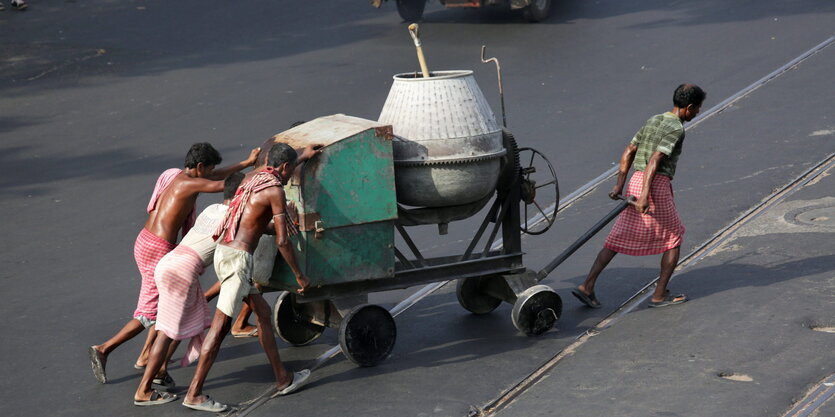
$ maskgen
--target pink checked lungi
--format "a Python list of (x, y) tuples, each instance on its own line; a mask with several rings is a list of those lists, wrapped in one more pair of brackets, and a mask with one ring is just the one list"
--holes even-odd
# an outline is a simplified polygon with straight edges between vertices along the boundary
[(211, 318), (209, 309), (200, 284), (199, 278), (204, 271), (203, 261), (198, 253), (188, 246), (180, 245), (163, 257), (157, 266), (155, 278), (159, 294), (159, 307), (156, 325), (156, 329), (163, 332), (170, 338), (174, 340), (181, 340), (192, 337), (187, 353), (183, 359), (183, 367), (194, 361), (199, 355), (204, 337), (203, 331), (211, 326)]
[[(641, 214), (632, 207), (627, 207), (619, 216), (605, 242), (604, 247), (618, 253), (635, 256), (641, 256), (659, 254), (680, 246), (685, 229), (679, 218), (674, 201), (670, 178), (663, 175), (655, 175), (651, 186), (649, 198), (649, 208), (647, 214)], [(643, 187), (644, 173), (636, 171), (629, 182), (625, 195), (640, 196)]]
[(159, 295), (154, 278), (155, 270), (159, 261), (169, 252), (177, 246), (151, 233), (144, 227), (137, 237), (134, 249), (134, 256), (142, 278), (139, 299), (133, 317), (138, 319), (142, 316), (150, 321), (156, 321)]

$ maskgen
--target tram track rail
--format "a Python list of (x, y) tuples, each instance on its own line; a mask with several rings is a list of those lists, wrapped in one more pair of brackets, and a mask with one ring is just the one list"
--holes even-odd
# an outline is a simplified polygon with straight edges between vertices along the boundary
[[(520, 381), (481, 407), (472, 406), (467, 417), (486, 417), (494, 415), (511, 403), (552, 369), (562, 360), (569, 356), (594, 336), (613, 325), (620, 319), (637, 308), (652, 294), (648, 291), (659, 281), (657, 276), (590, 329), (576, 336), (575, 340)], [(716, 249), (731, 237), (735, 231), (833, 167), (835, 163), (835, 153), (832, 153), (799, 176), (765, 198), (700, 245), (680, 261), (671, 280), (682, 270), (692, 266)], [(704, 112), (688, 124), (687, 129), (692, 130), (705, 121), (721, 113), (752, 93), (797, 67), (803, 62), (835, 43), (835, 36), (832, 36)], [(569, 194), (563, 201), (550, 205), (527, 221), (530, 228), (544, 221), (547, 217), (564, 210), (593, 192), (604, 183), (616, 175), (618, 168), (613, 162), (612, 167)], [(426, 285), (390, 309), (391, 317), (396, 317), (430, 295), (453, 281), (449, 280)], [(275, 388), (271, 386), (258, 396), (241, 404), (224, 416), (246, 416), (275, 396)], [(305, 366), (313, 372), (342, 352), (338, 343)], [(491, 251), (503, 248), (503, 241), (499, 237), (492, 246)]]

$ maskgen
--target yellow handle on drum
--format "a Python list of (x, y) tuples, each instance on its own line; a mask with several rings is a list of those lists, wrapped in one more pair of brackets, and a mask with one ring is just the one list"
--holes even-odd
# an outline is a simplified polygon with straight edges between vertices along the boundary
[(426, 63), (418, 33), (419, 27), (417, 23), (413, 23), (408, 26), (409, 33), (413, 39), (417, 52), (417, 54), (423, 76), (423, 78), (429, 78), (430, 74)]

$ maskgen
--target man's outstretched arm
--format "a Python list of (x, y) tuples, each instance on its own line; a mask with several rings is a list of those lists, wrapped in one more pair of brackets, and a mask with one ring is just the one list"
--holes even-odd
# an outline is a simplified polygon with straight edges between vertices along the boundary
[(324, 145), (320, 144), (312, 144), (300, 150), (297, 150), (298, 156), (297, 161), (297, 165), (310, 159), (319, 154), (323, 151)]
[(287, 235), (286, 222), (287, 221), (286, 210), (287, 210), (284, 189), (278, 188), (276, 193), (270, 196), (275, 232), (276, 244), (279, 252), (292, 271), (300, 288), (297, 292), (302, 294), (309, 284), (309, 280), (304, 275), (298, 265), (291, 242)]
[(254, 165), (260, 152), (261, 148), (260, 147), (252, 150), (248, 158), (238, 163), (226, 167), (216, 168), (212, 173), (209, 179), (216, 180), (224, 180), (232, 174)]

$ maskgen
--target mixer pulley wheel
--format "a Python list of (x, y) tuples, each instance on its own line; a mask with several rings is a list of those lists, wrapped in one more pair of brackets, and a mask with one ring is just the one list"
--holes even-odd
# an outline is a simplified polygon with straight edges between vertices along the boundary
[[(532, 148), (525, 147), (518, 150), (521, 163), (520, 171), (521, 177), (521, 199), (524, 204), (524, 220), (521, 228), (523, 232), (532, 235), (538, 235), (547, 231), (553, 224), (556, 217), (560, 194), (558, 181), (554, 167), (544, 154)], [(548, 213), (549, 207), (542, 203), (549, 203), (553, 199), (553, 209)]]

